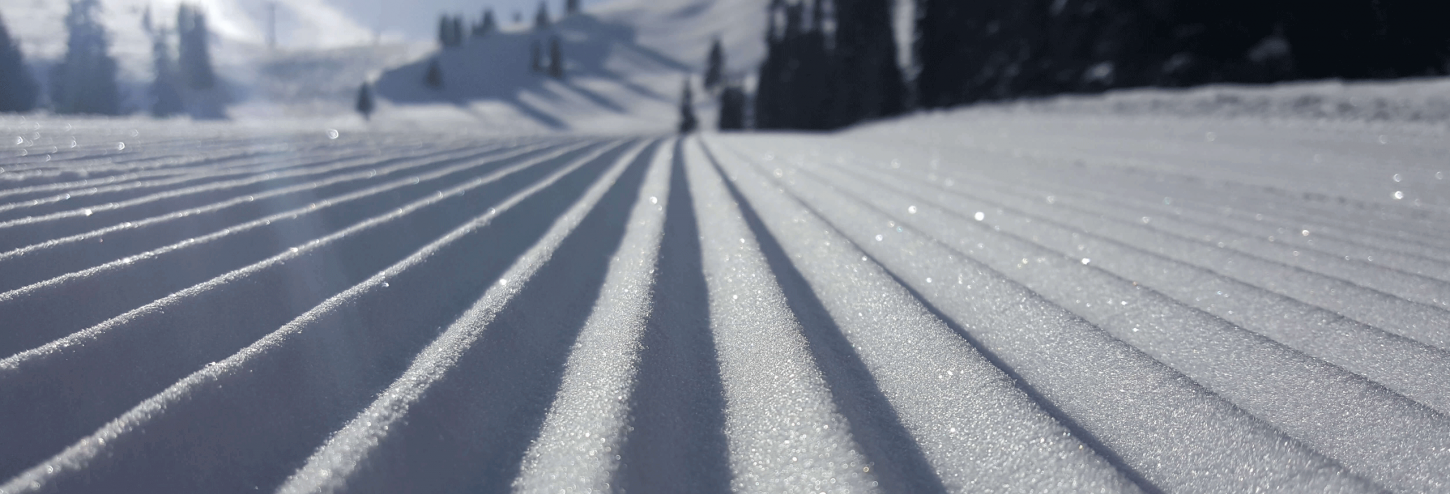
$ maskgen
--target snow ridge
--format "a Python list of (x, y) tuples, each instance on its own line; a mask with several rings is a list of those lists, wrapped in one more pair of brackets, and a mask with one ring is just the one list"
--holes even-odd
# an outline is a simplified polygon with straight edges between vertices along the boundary
[(1140, 115), (1009, 112), (990, 109), (886, 122), (836, 135), (749, 134), (505, 137), (460, 130), (373, 134), (136, 122), (1, 121), (0, 174), (0, 473), (0, 492), (152, 492), (592, 492), (1439, 492), (1450, 484), (1450, 256), (1442, 138), (1426, 127)]

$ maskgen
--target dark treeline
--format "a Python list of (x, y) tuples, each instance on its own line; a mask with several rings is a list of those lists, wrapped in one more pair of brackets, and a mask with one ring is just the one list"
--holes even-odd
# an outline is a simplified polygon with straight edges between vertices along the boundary
[(1450, 72), (1450, 30), (1443, 27), (1444, 0), (988, 0), (916, 0), (914, 58), (915, 78), (907, 85), (898, 68), (888, 0), (775, 0), (770, 5), (767, 58), (760, 68), (755, 110), (757, 129), (830, 129), (901, 112), (909, 106), (935, 108), (988, 100), (1146, 86), (1180, 87), (1219, 82), (1264, 83), (1298, 79), (1342, 78), (1353, 79), (1438, 75)]
[(891, 23), (890, 0), (811, 0), (793, 3), (775, 0), (771, 3), (767, 35), (768, 55), (760, 70), (755, 105), (755, 127), (763, 129), (830, 129), (842, 127), (861, 120), (899, 114), (905, 109), (907, 90), (899, 67)]
[(1388, 78), (1445, 73), (1450, 33), (1435, 20), (1444, 3), (1436, 0), (1226, 0), (1211, 2), (1188, 0), (992, 0), (988, 1), (920, 0), (917, 23), (918, 93), (922, 107), (938, 107), (989, 99), (1098, 90), (1115, 87), (1156, 86), (1178, 87), (1218, 82), (1262, 83), (1305, 78)]

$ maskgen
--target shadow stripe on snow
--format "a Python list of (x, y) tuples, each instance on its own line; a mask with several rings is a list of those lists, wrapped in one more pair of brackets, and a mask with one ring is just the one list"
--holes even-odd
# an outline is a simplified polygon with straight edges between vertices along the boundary
[[(251, 195), (268, 196), (306, 186), (332, 183), (357, 174), (357, 169), (368, 167), (398, 168), (397, 163), (447, 161), (469, 153), (478, 153), (479, 149), (463, 148), (381, 157), (373, 155), (362, 155), (345, 161), (349, 166), (338, 169), (336, 173), (322, 174), (302, 182), (258, 189), (254, 187), (225, 188), (207, 191), (188, 201), (182, 202), (167, 200), (146, 200), (107, 204), (103, 207), (82, 209), (0, 223), (0, 233), (5, 237), (0, 242), (0, 251), (7, 251), (55, 239), (129, 222), (141, 222), (156, 216), (173, 215), (183, 211), (203, 210), (229, 200), (233, 202)], [(273, 208), (272, 212), (291, 209), (292, 207)]]
[[(80, 204), (63, 201), (64, 210), (14, 219), (0, 223), (0, 231), (20, 231), (14, 240), (7, 240), (0, 248), (9, 249), (33, 243), (39, 235), (59, 236), (65, 233), (48, 234), (44, 231), (54, 225), (63, 225), (67, 222), (95, 225), (114, 224), (169, 213), (173, 211), (203, 206), (217, 200), (218, 196), (242, 196), (252, 193), (261, 193), (274, 188), (294, 185), (298, 181), (314, 181), (349, 173), (358, 167), (369, 166), (378, 160), (376, 153), (369, 150), (353, 150), (345, 155), (332, 157), (322, 156), (299, 157), (295, 159), (305, 163), (280, 172), (273, 169), (238, 173), (242, 178), (223, 177), (219, 180), (207, 180), (199, 184), (185, 184), (181, 187), (158, 190), (130, 190), (113, 201)], [(384, 161), (397, 161), (409, 158), (440, 157), (459, 150), (454, 148), (441, 150), (431, 149), (412, 156), (407, 155), (385, 158)], [(87, 230), (84, 226), (71, 228), (70, 233)], [(80, 199), (98, 199), (91, 197), (80, 197)]]
[[(1087, 159), (1098, 170), (1109, 170), (1122, 176), (1148, 173), (1182, 177), (1182, 181), (1195, 183), (1214, 182), (1219, 188), (1232, 188), (1230, 196), (1246, 197), (1245, 203), (1260, 205), (1256, 213), (1271, 214), (1293, 214), (1305, 221), (1340, 225), (1351, 230), (1376, 232), (1381, 236), (1432, 248), (1442, 245), (1448, 237), (1438, 233), (1433, 225), (1418, 220), (1418, 225), (1399, 224), (1399, 228), (1380, 226), (1387, 218), (1366, 212), (1365, 208), (1379, 208), (1381, 204), (1371, 204), (1334, 195), (1342, 207), (1326, 207), (1318, 201), (1283, 201), (1284, 197), (1301, 198), (1306, 194), (1328, 198), (1334, 192), (1308, 191), (1290, 194), (1266, 192), (1260, 184), (1245, 184), (1226, 179), (1189, 174), (1180, 168), (1165, 170), (1149, 167), (1121, 166), (1103, 163), (1117, 163), (1127, 161), (1134, 163), (1147, 163), (1140, 159), (1132, 160), (1119, 153), (1110, 155), (1100, 153)], [(1008, 162), (1000, 151), (994, 152), (979, 148), (970, 148), (958, 145), (948, 145), (955, 149), (968, 149), (999, 158), (1008, 170), (1033, 161), (1014, 155), (1015, 160)], [(1058, 153), (1063, 161), (1071, 160), (1080, 166), (1084, 162), (1082, 154)], [(1033, 180), (1054, 176), (1050, 173), (1033, 174)], [(1038, 156), (1049, 147), (1037, 146), (1034, 151)], [(1083, 187), (1083, 183), (1069, 183), (1067, 188)], [(1216, 193), (1221, 197), (1225, 192), (1220, 190)], [(1132, 190), (1129, 186), (1122, 190)]]
[[(400, 179), (309, 207), (284, 212), (65, 275), (0, 294), (0, 317), (23, 329), (0, 335), (0, 354), (13, 354), (77, 331), (226, 272), (274, 256), (290, 247), (340, 236), (337, 232), (363, 231), (356, 227), (375, 224), (378, 218), (392, 218), (388, 211), (396, 208), (411, 209), (443, 200), (450, 202), (464, 201), (455, 197), (443, 197), (442, 190), (460, 191), (498, 179), (516, 182), (546, 173), (540, 169), (524, 171), (541, 163), (543, 168), (560, 165), (560, 160), (548, 160), (571, 149), (567, 148), (538, 158), (521, 160), (516, 156), (500, 160), (488, 160), (425, 174), (430, 182)], [(401, 229), (398, 234), (411, 235), (406, 217), (390, 228)], [(336, 264), (342, 269), (355, 271), (370, 264)], [(452, 178), (469, 179), (461, 190)], [(84, 305), (74, 305), (77, 300), (93, 301)], [(357, 242), (343, 237), (344, 244)], [(471, 196), (465, 203), (473, 204)]]
[[(368, 278), (444, 234), (524, 190), (532, 190), (544, 176), (569, 164), (585, 151), (559, 151), (474, 180), (367, 221), (184, 290), (65, 338), (0, 361), (0, 395), (25, 398), (0, 402), (0, 442), (22, 446), (0, 450), (0, 476), (31, 465), (203, 365), (230, 355), (328, 298)], [(54, 394), (53, 389), (68, 389), (74, 392)]]
[(294, 176), (327, 172), (336, 167), (335, 163), (367, 155), (368, 151), (344, 148), (319, 156), (299, 156), (278, 162), (259, 157), (241, 166), (224, 168), (180, 175), (167, 179), (148, 180), (97, 187), (88, 187), (43, 198), (0, 205), (0, 220), (6, 223), (37, 221), (31, 218), (43, 218), (51, 215), (80, 214), (84, 208), (104, 209), (150, 203), (160, 200), (183, 200), (186, 195), (222, 188), (242, 187), (281, 181)]
[(615, 144), (589, 153), (462, 224), (400, 262), (320, 304), (240, 352), (186, 377), (50, 460), (27, 471), (4, 487), (23, 493), (33, 481), (38, 491), (103, 492), (118, 490), (157, 492), (238, 492), (274, 488), (335, 429), (354, 416), (416, 358), (416, 352), (436, 336), (510, 265), (516, 263), (547, 225), (538, 225), (537, 216), (553, 217), (623, 153), (624, 148)]
[[(1230, 278), (1352, 319), (1358, 322), (1394, 333), (1443, 350), (1450, 349), (1450, 334), (1440, 329), (1450, 325), (1450, 312), (1420, 297), (1421, 301), (1411, 300), (1364, 285), (1359, 281), (1335, 277), (1296, 265), (1242, 251), (1217, 248), (1194, 234), (1177, 228), (1164, 229), (1165, 222), (1143, 225), (1136, 215), (1109, 217), (1106, 209), (1092, 201), (1084, 201), (1080, 206), (1059, 200), (1054, 208), (1077, 223), (1118, 230), (1120, 236), (1136, 243), (1157, 246), (1160, 254), (1169, 256), (1179, 262), (1200, 267)], [(976, 194), (1001, 199), (994, 190), (994, 183), (978, 188)]]
[(740, 179), (727, 174), (709, 148), (702, 141), (700, 146), (708, 163), (721, 178), (727, 191), (737, 206), (747, 227), (754, 236), (773, 278), (780, 287), (786, 306), (799, 323), (816, 366), (825, 380), (837, 409), (850, 425), (850, 433), (861, 447), (882, 490), (898, 492), (945, 492), (945, 487), (881, 390), (860, 356), (776, 238), (765, 225), (754, 206), (740, 191), (736, 183)]
[[(885, 185), (904, 195), (913, 189), (936, 191), (936, 199), (929, 199), (927, 194), (916, 194), (920, 201), (965, 218), (975, 211), (996, 210), (995, 214), (983, 217), (982, 224), (999, 227), (1023, 241), (1030, 237), (1032, 242), (1069, 259), (1090, 258), (1093, 265), (1168, 295), (1182, 303), (1369, 378), (1443, 413), (1450, 413), (1450, 384), (1437, 376), (1450, 375), (1450, 352), (1353, 320), (1330, 311), (1240, 281), (1192, 263), (1193, 256), (1171, 256), (1141, 246), (1155, 244), (1110, 225), (1095, 222), (1094, 217), (1082, 216), (1075, 223), (1049, 215), (1062, 210), (1027, 198), (984, 199), (999, 194), (988, 188), (975, 188), (970, 194), (911, 179), (916, 188), (879, 172), (868, 177), (845, 167), (838, 171), (858, 176), (866, 182)], [(1128, 230), (1141, 227), (1130, 223), (1124, 225)]]
[[(685, 162), (684, 139), (676, 139), (670, 157), (670, 171), (663, 230), (654, 277), (655, 288), (638, 355), (637, 380), (629, 397), (628, 427), (622, 447), (618, 451), (619, 463), (610, 484), (627, 492), (678, 492), (717, 493), (730, 492), (731, 472), (724, 413), (725, 401), (718, 356), (710, 328), (709, 293), (702, 262), (701, 235)], [(544, 479), (521, 487), (569, 485), (572, 478)]]
[(491, 148), (461, 152), (439, 160), (417, 159), (399, 160), (403, 163), (343, 175), (324, 180), (273, 189), (262, 193), (231, 198), (202, 207), (172, 212), (161, 216), (113, 225), (75, 235), (53, 238), (44, 242), (0, 254), (0, 292), (15, 289), (50, 278), (73, 272), (198, 236), (245, 224), (255, 219), (320, 203), (331, 205), (346, 199), (352, 193), (386, 183), (400, 173), (428, 174), (439, 169), (455, 169), (458, 163), (478, 159), (505, 159), (537, 148), (528, 146), (503, 150)]
[(702, 260), (709, 293), (711, 330), (718, 352), (726, 401), (725, 422), (730, 454), (733, 490), (752, 492), (804, 492), (818, 489), (840, 491), (880, 492), (881, 486), (871, 461), (850, 430), (850, 423), (834, 401), (828, 383), (812, 353), (802, 325), (793, 315), (783, 292), (735, 200), (698, 145), (685, 147), (691, 190), (701, 227)]
[(65, 180), (113, 177), (117, 176), (134, 177), (110, 182), (123, 182), (137, 177), (156, 176), (173, 176), (193, 172), (192, 166), (220, 166), (229, 161), (292, 151), (287, 146), (274, 145), (264, 148), (257, 147), (237, 149), (237, 141), (212, 142), (197, 144), (193, 141), (191, 146), (160, 149), (163, 154), (134, 154), (117, 157), (113, 147), (109, 152), (89, 158), (93, 161), (78, 163), (68, 163), (64, 166), (59, 162), (40, 163), (32, 165), (3, 164), (6, 173), (0, 176), (0, 197), (7, 197), (12, 194), (23, 193), (55, 186), (64, 189)]
[[(917, 213), (903, 216), (901, 222), (941, 238), (956, 239), (960, 245), (983, 241), (997, 248), (975, 250), (970, 256), (1187, 376), (1261, 420), (1355, 472), (1392, 489), (1405, 492), (1431, 490), (1450, 481), (1433, 466), (1450, 462), (1450, 421), (1445, 416), (1369, 380), (1187, 306), (1166, 295), (1092, 265), (1060, 255), (1006, 229), (994, 228), (960, 213), (944, 213), (936, 202), (909, 195), (886, 180), (858, 180), (850, 182), (824, 179), (883, 211), (917, 207)], [(1387, 440), (1399, 446), (1390, 450), (1379, 445)], [(1101, 298), (1082, 300), (1084, 293), (1093, 293)], [(1024, 257), (1037, 262), (1023, 265), (1016, 260)], [(1273, 376), (1265, 380), (1248, 376)]]
[[(1286, 436), (1145, 354), (942, 241), (906, 227), (890, 230), (891, 215), (850, 195), (824, 187), (803, 187), (793, 181), (776, 181), (842, 231), (945, 314), (950, 316), (1067, 416), (1154, 486), (1164, 490), (1251, 490), (1255, 488), (1302, 488), (1376, 491), (1380, 489)], [(927, 278), (945, 279), (946, 283), (926, 283)], [(919, 263), (913, 259), (934, 259), (933, 264)], [(957, 284), (950, 283), (950, 273), (959, 275)], [(1123, 416), (1133, 416), (1138, 420), (1122, 421)]]
[[(322, 446), (279, 492), (394, 492), (414, 490), (432, 492), (494, 492), (507, 490), (559, 387), (564, 362), (596, 300), (613, 257), (625, 233), (629, 216), (653, 156), (637, 149), (611, 165), (607, 175), (562, 177), (557, 185), (582, 196), (575, 202), (543, 197), (533, 207), (520, 202), (515, 224), (497, 226), (508, 233), (525, 229), (543, 236), (523, 254), (509, 259), (511, 264), (455, 322), (413, 360), (407, 371)], [(467, 463), (469, 468), (438, 468), (440, 461)], [(646, 146), (651, 153), (658, 148), (658, 142)], [(544, 208), (525, 213), (523, 207)]]
[[(164, 167), (165, 162), (192, 156), (192, 166), (206, 166), (227, 167), (226, 162), (296, 151), (278, 150), (273, 151), (229, 150), (224, 147), (217, 147), (225, 151), (219, 155), (190, 149), (188, 153), (137, 160), (157, 162), (151, 166), (134, 163), (107, 162), (108, 167), (97, 167), (67, 172), (64, 175), (76, 175), (75, 180), (68, 181), (16, 180), (12, 177), (14, 187), (7, 187), (0, 191), (0, 200), (9, 203), (54, 196), (57, 192), (62, 192), (100, 186), (117, 185), (154, 177), (173, 177), (196, 172), (188, 167)], [(15, 172), (7, 168), (5, 176)], [(56, 176), (57, 180), (72, 178)], [(19, 182), (45, 182), (24, 184)]]

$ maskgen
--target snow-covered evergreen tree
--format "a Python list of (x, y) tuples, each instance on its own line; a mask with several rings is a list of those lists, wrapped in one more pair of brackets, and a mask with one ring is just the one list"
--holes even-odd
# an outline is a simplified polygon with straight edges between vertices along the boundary
[(537, 30), (547, 29), (552, 23), (548, 10), (546, 2), (540, 2), (539, 7), (536, 13), (534, 27)]
[(494, 15), (492, 9), (485, 9), (479, 23), (475, 25), (472, 33), (474, 37), (482, 37), (494, 32), (498, 29), (496, 20)]
[(117, 64), (108, 52), (109, 48), (108, 35), (100, 23), (101, 8), (98, 0), (72, 0), (65, 21), (67, 29), (67, 51), (60, 63), (53, 67), (51, 77), (51, 100), (57, 113), (67, 114), (86, 113), (92, 114), (115, 115), (121, 113), (119, 92), (116, 80)]
[(443, 87), (444, 83), (442, 70), (438, 60), (436, 58), (431, 60), (426, 71), (424, 81), (427, 86), (434, 89), (440, 89)]
[(209, 41), (210, 35), (204, 14), (195, 6), (183, 3), (178, 9), (177, 30), (179, 40), (178, 49), (178, 64), (183, 81), (191, 90), (206, 90), (215, 87), (216, 81), (209, 50)]
[(0, 112), (24, 112), (33, 109), (39, 92), (39, 88), (25, 62), (18, 43), (10, 37), (3, 18), (0, 18)]
[(181, 94), (176, 67), (168, 40), (170, 33), (167, 29), (162, 28), (153, 30), (153, 81), (149, 90), (151, 98), (151, 115), (158, 117), (167, 117), (185, 112), (185, 105)]
[(680, 105), (680, 119), (678, 123), (678, 132), (684, 134), (694, 132), (698, 126), (698, 121), (694, 112), (693, 95), (690, 80), (687, 78), (684, 83)]
[[(456, 47), (461, 46), (467, 33), (464, 31), (464, 21), (462, 16), (453, 16), (445, 14), (440, 16), (438, 37), (441, 46), (446, 47)], [(478, 34), (478, 27), (475, 25), (474, 33)]]
[(723, 78), (725, 67), (725, 57), (719, 37), (713, 41), (708, 57), (707, 66), (703, 82), (705, 88), (712, 90), (716, 88), (723, 82)]
[(375, 109), (375, 103), (370, 84), (365, 82), (360, 87), (355, 107), (356, 111), (362, 115), (366, 120), (370, 120), (371, 115)]

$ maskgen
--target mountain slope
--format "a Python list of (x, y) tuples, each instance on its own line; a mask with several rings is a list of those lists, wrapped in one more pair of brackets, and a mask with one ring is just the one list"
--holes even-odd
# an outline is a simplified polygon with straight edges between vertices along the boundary
[[(377, 80), (377, 93), (392, 104), (380, 112), (381, 118), (426, 120), (453, 119), (485, 128), (519, 131), (564, 130), (612, 133), (666, 131), (676, 124), (680, 86), (695, 71), (688, 66), (637, 43), (633, 27), (604, 21), (586, 13), (564, 18), (543, 30), (508, 30), (465, 40), (462, 46), (441, 49), (427, 57), (386, 72)], [(566, 74), (559, 79), (531, 70), (533, 49), (537, 46), (546, 59), (553, 39), (559, 39)], [(430, 87), (425, 80), (430, 65), (436, 61), (442, 72), (442, 86)]]

